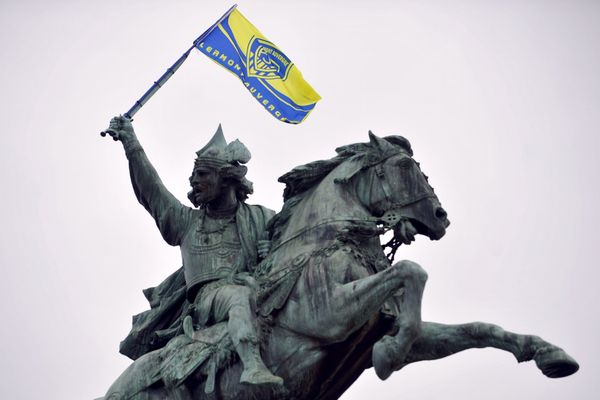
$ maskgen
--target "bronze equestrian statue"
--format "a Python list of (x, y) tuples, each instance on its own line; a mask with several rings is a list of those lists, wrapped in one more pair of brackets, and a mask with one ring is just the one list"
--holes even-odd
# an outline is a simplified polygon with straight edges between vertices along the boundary
[[(250, 153), (238, 140), (227, 144), (219, 130), (211, 142), (198, 152), (188, 197), (197, 210), (182, 205), (166, 190), (146, 157), (128, 121), (117, 116), (106, 132), (123, 143), (129, 161), (133, 187), (139, 201), (153, 216), (166, 242), (181, 247), (183, 267), (155, 288), (145, 290), (151, 309), (135, 317), (131, 333), (121, 344), (121, 352), (135, 360), (110, 387), (104, 400), (197, 399), (322, 399), (337, 399), (367, 368), (373, 367), (382, 380), (409, 363), (437, 359), (471, 348), (492, 347), (511, 352), (519, 362), (534, 360), (541, 372), (552, 378), (567, 376), (579, 370), (577, 362), (558, 347), (536, 336), (511, 333), (496, 325), (478, 322), (455, 326), (421, 321), (421, 301), (428, 274), (412, 261), (392, 262), (399, 245), (411, 243), (418, 234), (437, 240), (443, 237), (450, 221), (415, 159), (409, 141), (399, 136), (379, 137), (369, 132), (369, 142), (340, 146), (335, 157), (300, 166), (279, 178), (285, 184), (283, 209), (276, 215), (263, 207), (247, 205), (244, 200), (253, 189), (244, 177)], [(380, 235), (391, 230), (394, 238), (385, 246), (381, 246)]]

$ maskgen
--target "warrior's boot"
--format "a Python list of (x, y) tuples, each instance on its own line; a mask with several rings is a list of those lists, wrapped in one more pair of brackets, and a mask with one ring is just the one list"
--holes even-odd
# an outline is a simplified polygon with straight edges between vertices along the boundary
[[(240, 340), (235, 346), (237, 352), (243, 364), (244, 368), (240, 378), (241, 383), (257, 385), (283, 385), (283, 379), (271, 373), (264, 363), (260, 355), (259, 345), (258, 340), (245, 338)], [(193, 322), (191, 316), (186, 316), (183, 321), (183, 333), (191, 339), (195, 339), (194, 336), (195, 331), (193, 326)]]
[(236, 349), (239, 356), (242, 361), (244, 368), (240, 378), (240, 383), (243, 383), (255, 385), (283, 385), (283, 379), (271, 373), (264, 363), (260, 355), (259, 345), (257, 341), (251, 340), (242, 340), (237, 344)]

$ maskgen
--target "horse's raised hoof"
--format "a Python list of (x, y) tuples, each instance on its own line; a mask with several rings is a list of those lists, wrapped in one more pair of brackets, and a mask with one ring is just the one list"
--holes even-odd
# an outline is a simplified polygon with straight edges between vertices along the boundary
[(372, 360), (373, 366), (378, 377), (382, 380), (386, 380), (395, 371), (399, 370), (402, 366), (402, 364), (398, 365), (398, 357), (396, 353), (396, 346), (392, 338), (392, 337), (386, 335), (373, 346), (372, 355)]
[(537, 366), (542, 372), (546, 376), (550, 378), (562, 378), (573, 374), (579, 370), (579, 364), (563, 350), (557, 347), (549, 347), (538, 350), (533, 357)]

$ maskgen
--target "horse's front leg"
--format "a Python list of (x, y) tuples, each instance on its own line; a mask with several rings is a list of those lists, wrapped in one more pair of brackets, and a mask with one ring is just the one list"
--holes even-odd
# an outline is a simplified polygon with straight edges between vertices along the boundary
[[(421, 333), (421, 306), (423, 293), (427, 279), (427, 274), (421, 267), (414, 263), (408, 262), (410, 264), (400, 265), (404, 273), (403, 288), (402, 293), (395, 295), (393, 299), (399, 313), (396, 317), (398, 331), (392, 336), (386, 335), (373, 346), (372, 360), (376, 373), (380, 379), (385, 380), (395, 371), (402, 367), (402, 362), (409, 351), (413, 343)], [(395, 263), (394, 267), (399, 266)]]
[(563, 350), (537, 336), (512, 333), (496, 325), (482, 322), (476, 322), (457, 325), (450, 325), (428, 322), (423, 322), (420, 336), (413, 344), (410, 351), (403, 361), (403, 365), (419, 361), (439, 359), (467, 349), (491, 347), (507, 351), (513, 354), (518, 362), (534, 360), (537, 366), (544, 375), (553, 378), (565, 377), (576, 372), (579, 367), (578, 363)]
[[(401, 261), (386, 269), (375, 274), (361, 277), (355, 276), (348, 283), (338, 283), (334, 281), (340, 277), (329, 275), (328, 271), (335, 269), (335, 264), (349, 259), (334, 257), (328, 261), (331, 265), (327, 264), (306, 272), (300, 285), (296, 287), (296, 292), (279, 317), (279, 322), (285, 327), (296, 332), (308, 335), (317, 339), (323, 343), (337, 343), (341, 342), (371, 319), (381, 308), (386, 300), (390, 299), (400, 288), (411, 288), (415, 276), (421, 276), (424, 282), (426, 276), (425, 272), (415, 263), (408, 261)], [(418, 315), (420, 323), (420, 310)], [(357, 273), (358, 269), (353, 269)]]
[(424, 286), (427, 279), (427, 274), (419, 265), (411, 261), (403, 260), (380, 272), (336, 287), (333, 293), (331, 307), (339, 317), (336, 325), (345, 332), (345, 338), (370, 320), (381, 308), (385, 302), (391, 298), (402, 289), (401, 313), (403, 317), (399, 324), (399, 330), (394, 339), (397, 343), (409, 342), (406, 346), (406, 352), (418, 334), (421, 321), (421, 302)]

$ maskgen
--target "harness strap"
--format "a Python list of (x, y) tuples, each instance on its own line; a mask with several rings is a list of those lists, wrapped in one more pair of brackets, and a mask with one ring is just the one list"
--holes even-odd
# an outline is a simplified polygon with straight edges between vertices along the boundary
[(390, 185), (388, 181), (385, 177), (385, 175), (382, 164), (380, 163), (375, 166), (375, 171), (376, 175), (379, 179), (380, 185), (381, 183), (382, 190), (385, 196), (386, 200), (391, 203), (391, 189)]
[(309, 231), (319, 227), (325, 225), (336, 222), (370, 222), (381, 223), (384, 221), (380, 221), (380, 218), (370, 217), (364, 217), (359, 219), (355, 217), (337, 218), (329, 218), (325, 219), (318, 223), (314, 225), (306, 227), (298, 231), (271, 249), (271, 253), (272, 252), (278, 249), (285, 244), (294, 239), (295, 239)]
[(326, 224), (337, 222), (371, 222), (384, 225), (384, 230), (386, 232), (393, 228), (401, 219), (400, 210), (395, 208), (387, 211), (380, 217), (369, 216), (361, 218), (352, 217), (340, 218), (329, 218), (322, 221), (317, 224), (301, 229), (274, 247), (270, 251), (274, 251), (290, 241), (298, 237), (311, 230)]

